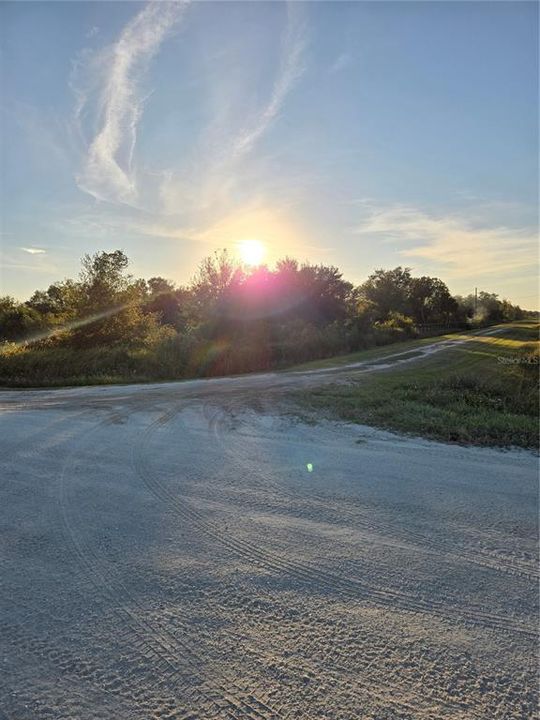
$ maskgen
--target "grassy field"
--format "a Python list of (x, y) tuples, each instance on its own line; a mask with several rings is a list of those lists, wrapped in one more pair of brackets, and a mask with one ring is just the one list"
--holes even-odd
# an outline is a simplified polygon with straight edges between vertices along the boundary
[[(509, 325), (495, 335), (475, 337), (460, 345), (421, 359), (414, 363), (374, 373), (352, 374), (350, 383), (323, 387), (293, 394), (301, 406), (322, 415), (445, 441), (478, 445), (538, 447), (538, 359), (539, 355), (538, 324), (521, 322)], [(359, 353), (349, 357), (349, 362), (382, 358), (393, 352), (388, 347), (384, 353)], [(305, 364), (304, 369), (327, 366), (327, 362)], [(409, 343), (411, 350), (427, 341)]]
[(324, 369), (348, 365), (360, 362), (376, 360), (382, 360), (391, 355), (398, 353), (413, 352), (440, 340), (459, 337), (460, 332), (447, 335), (432, 336), (420, 339), (415, 339), (396, 342), (390, 344), (382, 347), (380, 346), (343, 355), (310, 361), (286, 368), (284, 372)]
[[(319, 336), (311, 337), (306, 346), (306, 338), (299, 338), (284, 345), (266, 346), (257, 341), (251, 343), (202, 340), (187, 335), (169, 338), (141, 347), (101, 344), (97, 346), (76, 348), (56, 343), (31, 345), (8, 343), (0, 347), (0, 386), (26, 388), (76, 386), (127, 383), (145, 383), (182, 380), (200, 377), (216, 377), (278, 370), (325, 367), (337, 365), (375, 356), (382, 357), (433, 342), (434, 338), (404, 341), (390, 338), (385, 333), (371, 339), (374, 347), (350, 355), (336, 356), (324, 343), (324, 331)], [(304, 365), (294, 365), (302, 357), (319, 357), (329, 355), (329, 359), (312, 361)]]

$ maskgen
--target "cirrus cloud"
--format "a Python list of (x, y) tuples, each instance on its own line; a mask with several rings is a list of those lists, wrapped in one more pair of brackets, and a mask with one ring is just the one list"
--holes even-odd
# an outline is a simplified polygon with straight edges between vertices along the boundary
[(537, 253), (537, 229), (528, 226), (518, 227), (487, 223), (485, 219), (478, 220), (472, 211), (467, 217), (461, 214), (441, 214), (429, 213), (409, 205), (378, 206), (370, 202), (363, 202), (367, 216), (353, 231), (359, 235), (376, 237), (386, 243), (395, 243), (398, 248), (398, 254), (407, 259), (411, 258), (430, 268), (439, 268), (449, 279), (460, 278), (488, 278), (502, 273), (530, 269), (534, 264)]
[(84, 53), (74, 67), (78, 74), (82, 76), (81, 63), (86, 71), (86, 87), (78, 87), (75, 78), (72, 83), (77, 99), (75, 115), (77, 123), (90, 100), (91, 90), (97, 91), (97, 105), (99, 120), (99, 129), (87, 147), (81, 170), (76, 179), (79, 188), (99, 200), (120, 204), (136, 204), (138, 193), (133, 159), (137, 135), (137, 127), (144, 108), (144, 98), (141, 92), (141, 82), (150, 62), (181, 15), (186, 3), (182, 2), (150, 2), (127, 24), (114, 45), (95, 55)]
[(30, 247), (20, 247), (20, 250), (32, 255), (39, 254), (45, 254), (46, 250), (42, 248)]

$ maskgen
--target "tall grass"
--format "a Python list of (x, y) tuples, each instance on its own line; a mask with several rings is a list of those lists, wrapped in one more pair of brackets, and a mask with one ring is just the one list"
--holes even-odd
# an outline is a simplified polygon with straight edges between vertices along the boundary
[(123, 345), (73, 348), (65, 340), (51, 340), (26, 346), (6, 342), (0, 350), (0, 385), (18, 387), (50, 386), (180, 379), (237, 374), (282, 368), (311, 360), (327, 358), (357, 350), (394, 343), (410, 337), (404, 329), (390, 327), (378, 327), (364, 333), (340, 323), (333, 323), (323, 328), (303, 323), (296, 323), (270, 331), (260, 330), (232, 338), (205, 339), (194, 333), (174, 334), (138, 347)]
[(537, 336), (537, 327), (510, 327), (503, 336), (483, 337), (446, 352), (422, 359), (410, 367), (360, 376), (349, 384), (328, 387), (297, 393), (295, 397), (302, 406), (310, 408), (318, 415), (336, 416), (344, 420), (396, 430), (451, 442), (535, 448), (539, 445), (538, 425), (539, 403), (539, 345), (529, 341)]

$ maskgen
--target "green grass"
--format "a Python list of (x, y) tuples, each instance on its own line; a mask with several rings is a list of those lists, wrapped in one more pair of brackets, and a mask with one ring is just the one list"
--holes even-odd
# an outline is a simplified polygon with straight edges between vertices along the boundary
[[(0, 386), (25, 388), (52, 387), (181, 380), (197, 377), (230, 375), (290, 368), (298, 357), (316, 357), (321, 351), (320, 338), (306, 342), (301, 337), (280, 347), (265, 346), (257, 342), (238, 342), (230, 344), (203, 340), (188, 336), (180, 336), (137, 348), (127, 345), (83, 347), (79, 349), (55, 342), (24, 346), (13, 344), (0, 345)], [(382, 358), (389, 354), (411, 350), (434, 340), (428, 339), (405, 341), (396, 340), (391, 344), (348, 355), (296, 365), (293, 369), (311, 369), (356, 361), (373, 357)], [(330, 348), (324, 347), (326, 353)]]
[[(308, 409), (316, 416), (335, 417), (349, 421), (450, 442), (480, 445), (538, 447), (538, 364), (538, 325), (534, 323), (519, 323), (507, 327), (497, 335), (472, 338), (466, 343), (422, 359), (409, 366), (402, 366), (373, 373), (354, 373), (350, 383), (294, 393), (295, 398), (303, 409)], [(530, 363), (523, 362), (528, 356)]]
[(382, 347), (376, 347), (347, 354), (338, 356), (310, 361), (287, 368), (284, 372), (295, 371), (305, 371), (337, 367), (372, 360), (381, 361), (390, 355), (412, 351), (445, 339), (458, 336), (456, 335), (445, 335), (404, 341), (398, 341)]

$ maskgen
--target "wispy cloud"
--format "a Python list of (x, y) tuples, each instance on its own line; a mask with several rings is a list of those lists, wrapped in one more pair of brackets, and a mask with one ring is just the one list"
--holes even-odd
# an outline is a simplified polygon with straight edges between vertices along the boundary
[(485, 220), (479, 222), (472, 213), (466, 217), (457, 214), (447, 215), (437, 215), (406, 205), (383, 206), (365, 205), (368, 215), (353, 232), (365, 236), (374, 236), (386, 243), (394, 243), (399, 255), (406, 259), (415, 258), (419, 263), (442, 273), (448, 278), (480, 278), (529, 269), (533, 266), (537, 255), (537, 233), (536, 228), (486, 224)]
[[(241, 48), (234, 48), (228, 57), (235, 57), (230, 66), (231, 85), (221, 83), (217, 87), (213, 75), (206, 91), (213, 109), (209, 124), (203, 129), (196, 145), (197, 149), (196, 161), (191, 164), (189, 173), (175, 170), (162, 173), (159, 191), (162, 215), (165, 219), (166, 235), (186, 238), (186, 226), (190, 235), (199, 239), (208, 237), (232, 216), (245, 216), (245, 205), (259, 205), (269, 176), (266, 167), (269, 158), (253, 152), (262, 139), (278, 120), (291, 93), (306, 70), (307, 26), (303, 7), (295, 3), (287, 3), (284, 7), (286, 15), (281, 37), (277, 38), (279, 45), (274, 73), (266, 98), (254, 104), (261, 88), (265, 87), (269, 68), (265, 62), (261, 68), (261, 58), (256, 56), (251, 64)], [(173, 216), (179, 221), (180, 230), (169, 230)]]
[[(102, 73), (97, 102), (100, 118), (99, 129), (88, 146), (80, 173), (76, 178), (79, 188), (100, 200), (116, 203), (135, 204), (137, 200), (136, 174), (133, 161), (139, 121), (143, 111), (144, 101), (141, 90), (141, 81), (149, 64), (184, 9), (186, 3), (176, 2), (150, 2), (126, 25), (115, 44), (101, 53), (98, 58), (83, 56), (83, 60)], [(84, 88), (76, 88), (77, 99), (76, 118), (80, 118), (89, 98), (89, 92)]]
[(264, 134), (279, 114), (286, 98), (305, 70), (304, 55), (307, 41), (306, 36), (306, 30), (295, 4), (288, 3), (287, 8), (287, 26), (283, 42), (280, 68), (274, 84), (271, 96), (268, 102), (249, 124), (242, 129), (232, 146), (233, 157), (249, 152), (256, 143)]
[(30, 247), (20, 247), (20, 250), (32, 255), (41, 254), (45, 254), (46, 250), (42, 248)]
[[(293, 2), (285, 5), (274, 74), (269, 76), (268, 62), (257, 54), (252, 64), (248, 62), (249, 50), (237, 45), (236, 37), (216, 37), (217, 48), (227, 49), (214, 62), (227, 58), (226, 72), (204, 74), (206, 65), (198, 55), (197, 44), (188, 61), (202, 74), (199, 91), (203, 93), (203, 105), (212, 108), (207, 120), (192, 139), (192, 149), (181, 157), (171, 156), (169, 168), (138, 169), (135, 160), (137, 129), (144, 105), (142, 82), (150, 62), (180, 16), (183, 6), (174, 3), (154, 2), (146, 6), (124, 29), (114, 45), (99, 53), (85, 51), (75, 60), (71, 83), (76, 102), (74, 112), (85, 153), (77, 182), (79, 187), (94, 198), (111, 203), (107, 211), (103, 206), (86, 212), (78, 227), (72, 224), (71, 230), (79, 235), (94, 233), (94, 237), (108, 237), (112, 232), (211, 244), (224, 242), (232, 218), (253, 217), (244, 208), (258, 203), (261, 192), (260, 177), (264, 160), (252, 152), (280, 115), (289, 95), (304, 72), (307, 35), (303, 9)], [(97, 110), (97, 126), (87, 139), (83, 136)], [(259, 89), (268, 87), (266, 98), (260, 99)], [(201, 25), (199, 30), (205, 38), (207, 29)], [(261, 221), (269, 222), (268, 217), (258, 216)], [(202, 17), (194, 13), (195, 22)], [(273, 218), (272, 229), (278, 228)], [(251, 233), (258, 230), (250, 226)]]
[(7, 280), (8, 272), (12, 270), (21, 271), (33, 274), (54, 276), (59, 270), (56, 260), (42, 248), (28, 247), (18, 247), (14, 246), (10, 248), (0, 248), (0, 275), (5, 274), (2, 278), (2, 283)]

